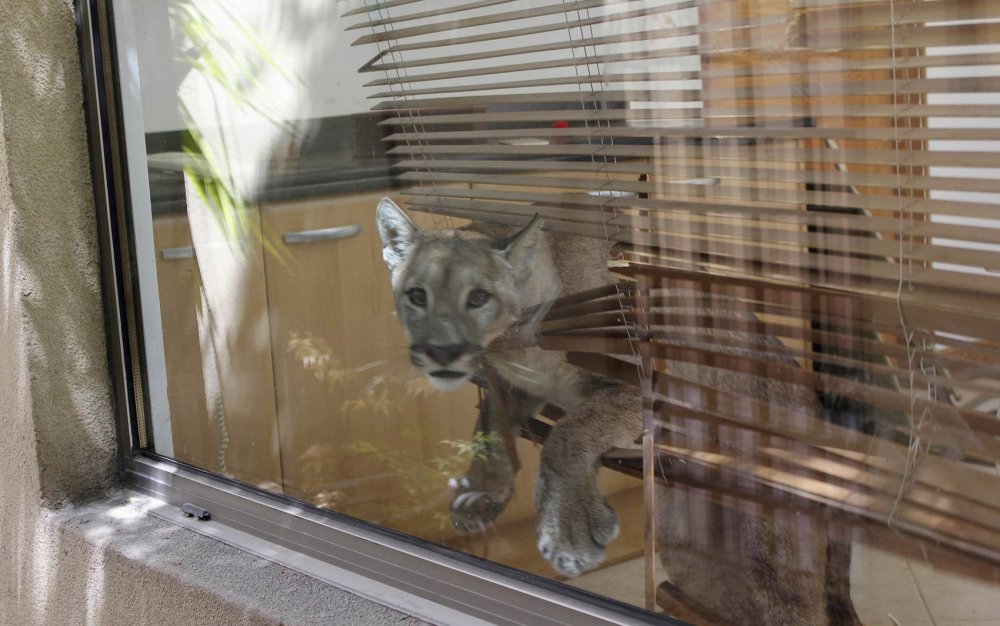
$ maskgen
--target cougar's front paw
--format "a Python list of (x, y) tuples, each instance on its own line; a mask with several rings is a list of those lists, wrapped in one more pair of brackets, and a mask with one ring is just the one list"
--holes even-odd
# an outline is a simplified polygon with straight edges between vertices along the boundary
[(481, 532), (491, 526), (506, 506), (512, 495), (510, 485), (494, 485), (470, 483), (469, 477), (465, 477), (457, 481), (453, 478), (449, 483), (456, 491), (450, 507), (451, 524), (459, 533), (470, 534)]
[(540, 521), (538, 547), (541, 553), (556, 571), (566, 576), (575, 577), (600, 565), (605, 557), (605, 547), (618, 536), (619, 528), (617, 516), (601, 495), (595, 491), (583, 497), (575, 497), (571, 494), (562, 494), (542, 499), (540, 503)]

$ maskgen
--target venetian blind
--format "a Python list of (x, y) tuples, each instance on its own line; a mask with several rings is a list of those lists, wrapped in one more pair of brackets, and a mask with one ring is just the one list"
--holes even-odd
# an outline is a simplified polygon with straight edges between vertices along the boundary
[[(733, 476), (905, 531), (956, 550), (1000, 563), (1000, 478), (985, 472), (1000, 462), (1000, 6), (991, 0), (573, 0), (447, 2), (394, 0), (347, 12), (374, 58), (364, 67), (411, 210), (519, 224), (540, 213), (551, 230), (610, 239), (615, 245), (619, 285), (566, 298), (554, 306), (540, 330), (542, 345), (569, 351), (575, 362), (641, 384), (662, 431), (657, 450), (712, 472)], [(747, 373), (815, 391), (824, 401), (825, 420), (668, 373), (670, 360)], [(708, 480), (674, 465), (672, 480)]]

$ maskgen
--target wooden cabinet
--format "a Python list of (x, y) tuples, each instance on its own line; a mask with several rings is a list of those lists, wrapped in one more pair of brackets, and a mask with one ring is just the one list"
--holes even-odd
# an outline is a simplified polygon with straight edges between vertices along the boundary
[(409, 362), (407, 340), (396, 320), (389, 281), (374, 220), (375, 209), (382, 192), (265, 205), (262, 212), (265, 229), (284, 241), (290, 235), (340, 227), (343, 237), (285, 244), (283, 258), (270, 259), (266, 265), (276, 394), (285, 492), (298, 498), (402, 530), (426, 536), (452, 532), (441, 516), (451, 492), (447, 480), (465, 467), (459, 447), (440, 442), (469, 439), (476, 414), (477, 392), (471, 385), (455, 393), (436, 393)]
[(267, 317), (267, 297), (262, 269), (263, 253), (259, 242), (248, 242), (247, 254), (252, 261), (243, 277), (240, 319), (230, 325), (231, 332), (224, 351), (216, 350), (210, 316), (205, 305), (202, 278), (194, 253), (190, 226), (184, 214), (171, 214), (154, 218), (154, 232), (159, 298), (161, 311), (174, 458), (180, 461), (271, 489), (280, 489), (281, 473), (270, 341), (257, 321)]

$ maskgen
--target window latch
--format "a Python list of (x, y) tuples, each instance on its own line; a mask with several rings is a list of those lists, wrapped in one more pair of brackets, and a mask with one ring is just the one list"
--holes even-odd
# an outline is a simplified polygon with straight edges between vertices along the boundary
[(209, 511), (196, 505), (189, 503), (184, 503), (181, 508), (182, 513), (187, 517), (194, 517), (202, 521), (206, 521), (211, 519), (211, 515)]

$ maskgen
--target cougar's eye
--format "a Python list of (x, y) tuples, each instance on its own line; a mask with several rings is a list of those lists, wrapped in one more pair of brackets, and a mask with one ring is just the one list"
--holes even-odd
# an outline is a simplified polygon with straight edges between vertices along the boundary
[(427, 303), (427, 295), (425, 290), (421, 288), (412, 288), (407, 290), (406, 294), (410, 302), (417, 307), (425, 307)]
[(488, 302), (492, 296), (490, 293), (482, 289), (475, 289), (470, 292), (467, 301), (467, 306), (470, 308), (479, 308)]

